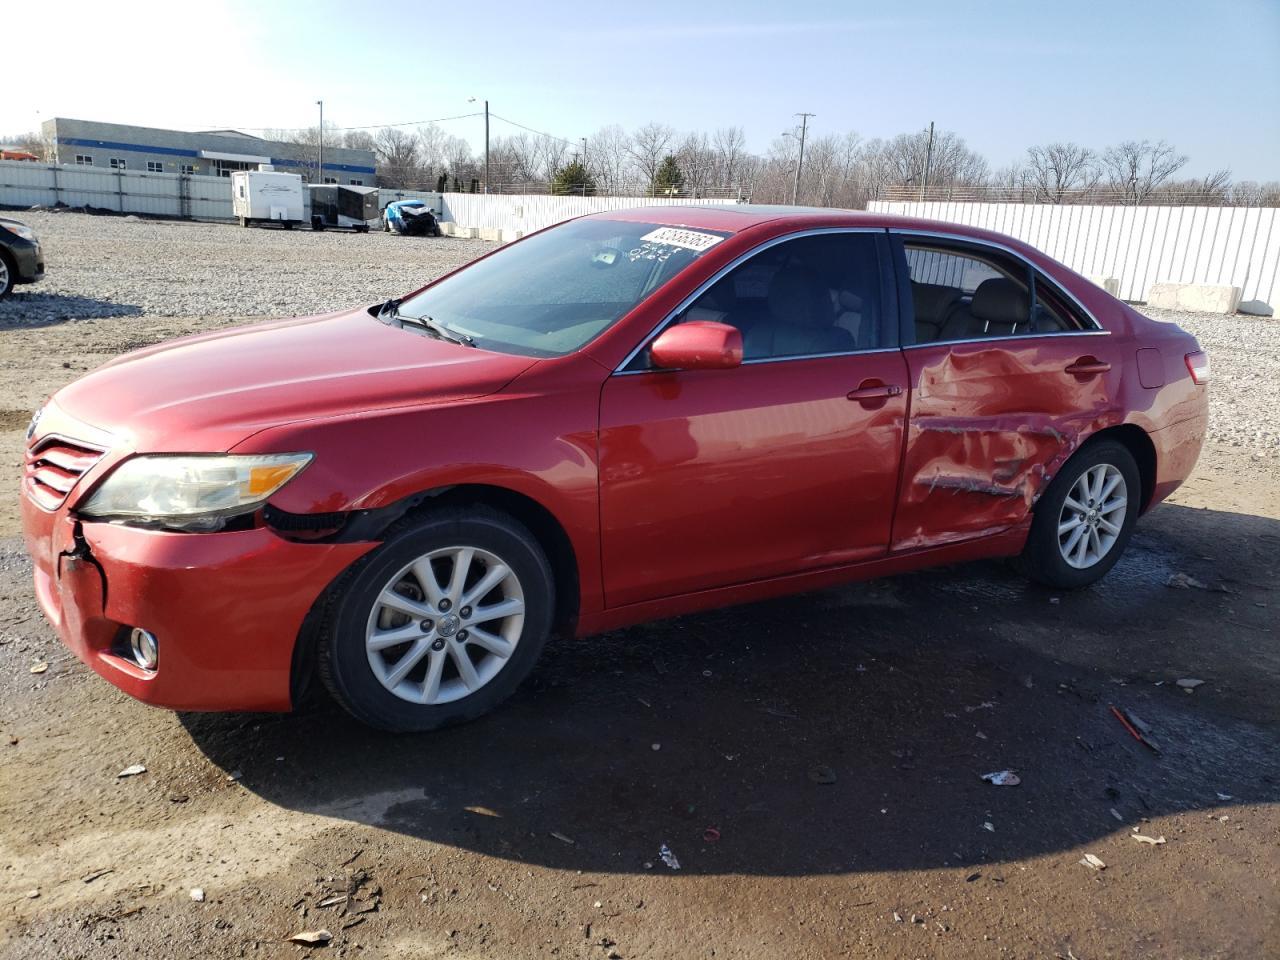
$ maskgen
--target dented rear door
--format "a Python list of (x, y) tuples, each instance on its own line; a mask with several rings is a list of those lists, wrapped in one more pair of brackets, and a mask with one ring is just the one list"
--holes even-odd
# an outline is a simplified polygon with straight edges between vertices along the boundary
[(929, 343), (905, 348), (911, 397), (902, 483), (893, 529), (893, 551), (918, 549), (996, 533), (1022, 522), (1057, 470), (1091, 432), (1105, 424), (1114, 405), (1122, 371), (1114, 337), (1103, 331), (1077, 331), (962, 342)]

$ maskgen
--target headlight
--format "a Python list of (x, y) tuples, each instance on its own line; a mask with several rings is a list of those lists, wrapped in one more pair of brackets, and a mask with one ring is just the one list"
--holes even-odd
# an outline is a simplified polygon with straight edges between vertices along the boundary
[(126, 461), (109, 476), (78, 511), (88, 517), (152, 523), (189, 529), (219, 530), (226, 518), (253, 511), (305, 467), (313, 457), (309, 453), (261, 455), (143, 455)]
[(16, 235), (34, 243), (36, 239), (34, 232), (28, 227), (22, 224), (14, 223), (0, 223), (0, 227)]

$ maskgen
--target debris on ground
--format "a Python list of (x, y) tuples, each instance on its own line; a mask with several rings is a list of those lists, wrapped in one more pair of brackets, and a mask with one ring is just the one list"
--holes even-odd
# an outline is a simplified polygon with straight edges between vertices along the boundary
[(1159, 746), (1145, 731), (1149, 729), (1148, 725), (1139, 720), (1135, 722), (1135, 718), (1131, 715), (1113, 705), (1109, 705), (1110, 711), (1121, 723), (1133, 738), (1156, 753), (1162, 752)]
[(189, 892), (190, 900), (197, 902), (204, 902), (205, 898), (205, 894), (203, 888), (192, 888)]
[(1181, 678), (1176, 681), (1176, 685), (1180, 688), (1188, 692), (1192, 691), (1205, 683), (1203, 679), (1189, 678)]
[(660, 847), (659, 854), (661, 859), (670, 869), (675, 870), (681, 869), (679, 861), (667, 844), (663, 843)]
[(242, 772), (239, 770), (233, 770), (224, 778), (229, 782), (236, 782), (240, 780), (242, 776)]
[(898, 912), (894, 911), (892, 915), (893, 921), (896, 923), (903, 923), (904, 921)]
[(1156, 838), (1136, 833), (1130, 834), (1134, 840), (1141, 843), (1153, 845), (1162, 845), (1166, 843), (1166, 838), (1162, 835)]
[(331, 932), (325, 929), (310, 931), (302, 931), (294, 934), (286, 938), (287, 942), (311, 946), (326, 944), (332, 940), (333, 936)]
[(40, 895), (40, 891), (37, 887), (36, 889), (27, 890), (25, 897), (29, 899), (37, 899)]
[(994, 825), (990, 821), (986, 821), (980, 826), (986, 831), (994, 833), (995, 829)]
[(1205, 583), (1183, 572), (1175, 572), (1169, 576), (1166, 582), (1166, 586), (1177, 589), (1193, 589), (1210, 590), (1209, 586)]
[(831, 767), (824, 765), (815, 765), (810, 768), (808, 772), (808, 778), (814, 783), (826, 785), (834, 784), (837, 780), (837, 776), (835, 772)]
[(1222, 792), (1217, 792), (1216, 795), (1218, 800), (1223, 801), (1229, 801), (1233, 799), (1233, 796)]
[(1115, 807), (1111, 807), (1109, 811), (1113, 818), (1120, 822), (1123, 822), (1124, 818)]
[(574, 845), (575, 841), (567, 835), (557, 831), (550, 831), (550, 836), (568, 845)]
[(1094, 870), (1099, 871), (1106, 869), (1105, 863), (1095, 855), (1087, 852), (1082, 859), (1078, 862), (1082, 865)]
[(1021, 783), (1020, 777), (1012, 770), (1006, 769), (985, 774), (981, 776), (981, 779), (987, 781), (996, 786), (1015, 786)]
[(49, 664), (43, 661), (40, 661), (31, 666), (30, 673), (35, 674), (41, 674), (47, 671)]
[(147, 768), (141, 764), (133, 764), (120, 771), (117, 775), (118, 778), (124, 778), (139, 775), (146, 772)]
[(88, 884), (103, 876), (114, 872), (113, 868), (105, 868), (103, 869), (93, 870), (81, 878), (83, 883)]

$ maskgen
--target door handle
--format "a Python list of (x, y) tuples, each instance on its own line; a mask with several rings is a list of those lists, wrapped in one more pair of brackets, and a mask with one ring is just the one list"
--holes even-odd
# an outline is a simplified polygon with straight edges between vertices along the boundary
[(871, 402), (901, 395), (903, 389), (897, 385), (889, 385), (876, 380), (866, 380), (856, 389), (847, 393), (847, 399), (858, 402)]
[(1098, 360), (1090, 355), (1080, 358), (1065, 368), (1065, 372), (1071, 375), (1079, 377), (1089, 377), (1108, 372), (1111, 368), (1111, 364), (1107, 362)]

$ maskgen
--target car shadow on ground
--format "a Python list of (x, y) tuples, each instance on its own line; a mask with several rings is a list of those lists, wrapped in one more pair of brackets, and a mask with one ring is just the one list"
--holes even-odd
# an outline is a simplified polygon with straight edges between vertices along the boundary
[(8, 297), (0, 301), (0, 330), (9, 329), (43, 327), (78, 319), (98, 319), (141, 315), (144, 311), (141, 306), (72, 295), (39, 292), (18, 286)]
[[(183, 715), (196, 746), (264, 799), (287, 808), (352, 821), (496, 857), (559, 868), (626, 873), (665, 868), (658, 853), (665, 844), (687, 873), (791, 875), (983, 865), (1069, 849), (1160, 815), (1280, 799), (1280, 755), (1273, 690), (1280, 668), (1263, 602), (1272, 585), (1280, 522), (1256, 517), (1165, 505), (1144, 521), (1127, 555), (1102, 585), (1063, 595), (1024, 583), (1001, 562), (972, 564), (672, 620), (550, 647), (530, 682), (500, 710), (470, 725), (430, 735), (393, 737), (365, 729), (323, 699), (290, 716)], [(1110, 710), (1113, 705), (1144, 720), (1160, 753), (1138, 742)], [(998, 787), (980, 778), (1008, 768), (1021, 784)], [(1168, 577), (1181, 571), (1203, 586), (1171, 588)], [(1190, 695), (1174, 683), (1179, 677), (1207, 680)]]

